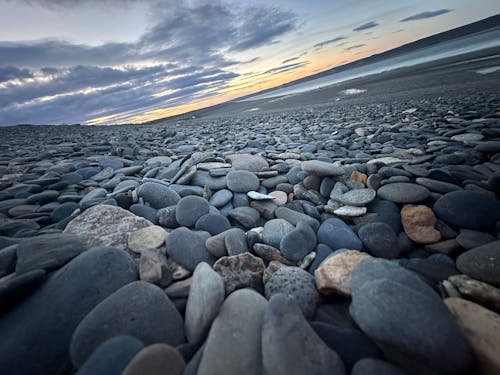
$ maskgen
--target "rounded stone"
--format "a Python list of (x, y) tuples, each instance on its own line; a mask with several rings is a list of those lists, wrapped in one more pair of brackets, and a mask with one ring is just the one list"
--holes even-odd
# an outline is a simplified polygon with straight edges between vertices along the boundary
[(266, 222), (262, 234), (262, 238), (265, 243), (269, 245), (274, 247), (279, 248), (280, 242), (285, 235), (291, 232), (295, 227), (287, 221), (283, 219), (273, 219)]
[(457, 268), (463, 273), (468, 275), (475, 279), (500, 287), (500, 241), (495, 241), (469, 250), (459, 256), (456, 261)]
[(151, 207), (158, 209), (174, 205), (178, 203), (181, 198), (178, 193), (166, 186), (162, 184), (154, 182), (146, 182), (137, 188), (137, 193), (139, 197), (143, 198), (145, 202), (149, 203)]
[(202, 216), (209, 213), (209, 205), (208, 201), (201, 197), (191, 195), (183, 198), (178, 202), (176, 209), (176, 220), (179, 225), (187, 227), (193, 227), (198, 219)]
[(129, 250), (139, 253), (143, 250), (152, 249), (156, 249), (162, 246), (165, 242), (166, 236), (167, 238), (167, 233), (162, 227), (154, 225), (134, 231), (129, 233), (128, 238), (128, 246)]
[(309, 160), (301, 163), (301, 169), (306, 172), (319, 176), (342, 176), (345, 172), (342, 167), (336, 166), (331, 163), (326, 162), (318, 160)]
[(166, 240), (167, 253), (177, 263), (190, 271), (193, 271), (199, 262), (206, 262), (213, 265), (213, 258), (206, 248), (205, 242), (211, 235), (207, 232), (192, 231), (184, 227), (181, 227), (170, 232)]
[(227, 173), (227, 185), (229, 189), (233, 192), (240, 193), (246, 193), (250, 191), (254, 191), (258, 190), (260, 183), (258, 177), (253, 173), (248, 171), (240, 170), (235, 171)]
[(398, 236), (389, 225), (384, 223), (375, 222), (373, 223), (369, 223), (364, 225), (359, 229), (358, 234), (363, 244), (370, 253), (377, 257), (385, 258), (389, 259), (398, 257), (399, 253), (400, 253)]
[(318, 242), (325, 244), (333, 250), (341, 249), (343, 248), (355, 250), (362, 250), (362, 242), (349, 226), (339, 219), (332, 218), (324, 221), (319, 228), (317, 235)]
[(366, 189), (357, 189), (351, 190), (343, 194), (338, 198), (340, 202), (346, 205), (361, 207), (365, 206), (374, 200), (376, 196), (376, 191), (367, 187)]
[(294, 262), (302, 260), (309, 253), (315, 248), (317, 241), (315, 232), (311, 228), (306, 222), (300, 221), (294, 229), (285, 235), (280, 242), (280, 250), (284, 257)]
[(120, 375), (156, 375), (160, 374), (177, 375), (181, 375), (184, 373), (185, 365), (184, 359), (178, 351), (172, 346), (162, 343), (157, 343), (146, 347), (136, 354)]
[(401, 211), (401, 219), (405, 233), (407, 234), (409, 238), (417, 243), (424, 244), (431, 244), (437, 242), (441, 239), (441, 233), (435, 229), (436, 222), (437, 220), (432, 210), (426, 206), (422, 205), (405, 205)]
[(415, 203), (420, 202), (428, 198), (430, 194), (427, 188), (416, 184), (401, 182), (397, 183), (387, 184), (381, 187), (377, 191), (377, 196), (383, 199), (397, 203)]
[(219, 234), (231, 228), (230, 222), (228, 220), (225, 216), (217, 214), (207, 214), (202, 216), (196, 221), (195, 228), (196, 230), (209, 232), (213, 236)]

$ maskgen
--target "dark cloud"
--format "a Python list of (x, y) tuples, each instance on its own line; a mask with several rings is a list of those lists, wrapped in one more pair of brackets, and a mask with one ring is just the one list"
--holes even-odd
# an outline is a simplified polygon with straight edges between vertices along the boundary
[(370, 22), (360, 25), (353, 29), (353, 31), (360, 31), (368, 29), (373, 28), (379, 25), (378, 23), (374, 21), (370, 21)]
[(262, 73), (263, 74), (277, 73), (281, 73), (299, 68), (309, 64), (309, 61), (305, 61), (301, 62), (284, 65), (270, 69)]
[(321, 48), (326, 45), (334, 43), (348, 38), (341, 36), (339, 37), (338, 37), (324, 41), (321, 42), (314, 45), (313, 47), (317, 48)]
[(12, 66), (0, 66), (0, 83), (5, 82), (10, 80), (32, 78), (33, 76), (31, 72), (27, 69), (20, 69), (16, 67)]
[(427, 11), (413, 15), (409, 17), (400, 20), (400, 22), (405, 22), (419, 20), (431, 18), (444, 14), (448, 13), (452, 11), (451, 9), (442, 9), (438, 10), (432, 11)]
[(301, 56), (296, 56), (294, 57), (293, 57), (286, 59), (281, 62), (282, 64), (286, 64), (290, 62), (295, 61), (301, 58), (299, 57)]
[(348, 51), (361, 48), (362, 47), (366, 45), (364, 44), (359, 44), (351, 46), (350, 46), (346, 48), (343, 49), (346, 51)]

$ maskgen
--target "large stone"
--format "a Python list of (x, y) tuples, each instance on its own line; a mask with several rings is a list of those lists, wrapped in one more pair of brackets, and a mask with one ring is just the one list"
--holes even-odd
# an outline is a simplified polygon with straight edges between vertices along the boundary
[(211, 236), (208, 232), (202, 232), (192, 231), (184, 227), (176, 229), (169, 234), (166, 240), (167, 253), (174, 261), (190, 271), (193, 271), (199, 262), (206, 262), (213, 265), (213, 257), (208, 251), (205, 244), (206, 240)]
[(254, 291), (246, 289), (233, 292), (225, 301), (217, 317), (213, 323), (209, 334), (198, 371), (198, 375), (241, 374), (262, 374), (262, 360), (261, 337), (263, 317), (267, 302), (264, 297)]
[(447, 223), (462, 228), (480, 230), (488, 230), (492, 228), (500, 218), (500, 201), (496, 199), (477, 192), (467, 191), (455, 191), (446, 194), (442, 197), (434, 204), (433, 209), (436, 215)]
[(422, 205), (405, 205), (401, 211), (401, 219), (403, 226), (405, 232), (411, 240), (421, 244), (431, 244), (437, 242), (441, 239), (441, 233), (435, 229), (436, 222), (437, 220), (432, 210), (426, 206)]
[(454, 316), (463, 332), (473, 351), (481, 374), (490, 375), (495, 375), (500, 373), (500, 357), (498, 354), (498, 348), (500, 348), (500, 315), (493, 312), (475, 303), (458, 298), (447, 298), (444, 302)]
[(221, 257), (214, 265), (214, 269), (222, 278), (227, 296), (235, 291), (235, 290), (245, 288), (252, 288), (262, 293), (263, 289), (262, 276), (265, 268), (264, 263), (261, 259), (247, 252), (238, 255)]
[(346, 172), (343, 168), (327, 162), (316, 160), (309, 160), (301, 163), (301, 169), (306, 172), (319, 176), (340, 176)]
[(134, 252), (140, 253), (144, 250), (156, 249), (164, 245), (167, 236), (167, 232), (161, 227), (156, 225), (152, 225), (129, 233), (128, 238), (128, 249)]
[(259, 212), (255, 209), (251, 207), (236, 207), (229, 212), (229, 216), (243, 226), (244, 228), (249, 229), (256, 227), (260, 216)]
[(233, 169), (238, 170), (245, 170), (255, 172), (266, 170), (269, 168), (269, 165), (265, 158), (259, 155), (243, 154), (233, 154), (226, 157), (231, 161)]
[(317, 233), (318, 242), (322, 243), (328, 246), (333, 250), (335, 250), (343, 248), (355, 250), (362, 250), (362, 242), (349, 226), (339, 219), (332, 218), (324, 221), (321, 225)]
[(294, 262), (302, 260), (303, 258), (315, 248), (317, 241), (315, 231), (305, 222), (301, 220), (294, 229), (285, 235), (280, 242), (280, 250), (284, 257)]
[(323, 342), (309, 325), (293, 298), (282, 294), (276, 294), (270, 300), (265, 311), (262, 332), (262, 361), (264, 374), (289, 375), (316, 374), (320, 375), (345, 374), (344, 365), (338, 355)]
[(250, 191), (258, 190), (260, 182), (257, 176), (253, 173), (248, 171), (240, 170), (228, 172), (227, 179), (227, 185), (229, 189), (233, 192), (238, 193), (246, 193)]
[(495, 241), (469, 250), (459, 256), (456, 261), (457, 268), (462, 272), (478, 280), (500, 287), (500, 241)]
[(461, 274), (459, 275), (451, 275), (448, 279), (458, 290), (462, 296), (464, 296), (469, 299), (487, 307), (495, 311), (500, 312), (500, 289), (496, 288), (489, 284), (473, 279), (466, 275)]
[(195, 224), (195, 229), (198, 231), (204, 231), (208, 232), (213, 236), (221, 233), (232, 228), (228, 220), (225, 216), (218, 214), (207, 214), (200, 217)]
[(206, 336), (213, 321), (217, 315), (224, 300), (225, 294), (224, 283), (220, 275), (216, 272), (206, 263), (199, 263), (194, 272), (186, 307), (185, 320), (185, 330), (188, 341), (195, 343), (200, 341)]
[(42, 235), (21, 240), (18, 246), (17, 251), (16, 274), (20, 274), (37, 269), (43, 269), (50, 271), (60, 267), (85, 250), (83, 241), (76, 235), (60, 233)]
[(358, 234), (363, 244), (368, 251), (375, 256), (378, 257), (390, 259), (398, 257), (400, 252), (398, 238), (396, 234), (388, 224), (381, 222), (374, 222), (363, 225), (359, 230)]
[(369, 336), (384, 352), (387, 357), (404, 368), (416, 373), (435, 373), (452, 374), (465, 373), (473, 361), (470, 349), (453, 318), (439, 296), (435, 293), (433, 289), (412, 272), (388, 261), (377, 259), (368, 259), (358, 265), (354, 270), (351, 283), (352, 299), (350, 310), (352, 316), (363, 332)]
[(430, 194), (427, 188), (416, 184), (401, 182), (384, 185), (377, 190), (377, 196), (383, 199), (397, 203), (415, 203), (420, 202), (428, 198)]
[(124, 249), (128, 249), (128, 233), (153, 225), (150, 221), (136, 216), (128, 211), (118, 207), (107, 205), (98, 205), (90, 208), (69, 222), (63, 233), (74, 234), (80, 237), (85, 243), (86, 248), (102, 246), (108, 246), (119, 247)]
[(334, 254), (323, 261), (314, 273), (317, 289), (323, 294), (328, 294), (337, 293), (347, 296), (351, 296), (351, 289), (350, 284), (353, 270), (364, 260), (371, 257), (371, 256), (366, 253), (354, 250), (348, 250), (335, 254)]
[(121, 287), (137, 279), (137, 273), (132, 259), (120, 249), (102, 248), (87, 251), (81, 254), (52, 275), (46, 282), (22, 303), (11, 310), (0, 318), (0, 331), (2, 332), (0, 364), (2, 371), (13, 375), (22, 374), (66, 374), (71, 367), (69, 355), (70, 338), (78, 324), (93, 307)]
[(144, 346), (142, 342), (135, 338), (130, 336), (116, 336), (102, 343), (91, 355), (88, 359), (78, 371), (76, 375), (120, 375), (127, 365), (132, 359)]
[(363, 358), (356, 363), (352, 368), (351, 375), (408, 375), (408, 373), (388, 362), (379, 359), (371, 358)]
[(375, 199), (376, 195), (376, 191), (368, 188), (358, 189), (351, 190), (341, 195), (338, 200), (345, 205), (362, 207), (366, 205)]
[(286, 207), (278, 207), (275, 212), (275, 217), (283, 219), (296, 226), (300, 221), (306, 221), (311, 227), (316, 232), (320, 226), (319, 221), (311, 217), (306, 214), (292, 210)]
[(181, 198), (177, 192), (165, 185), (159, 183), (153, 182), (146, 182), (137, 188), (137, 193), (139, 197), (143, 198), (145, 202), (149, 203), (150, 206), (156, 209), (158, 209), (174, 205), (178, 203)]
[(70, 352), (72, 361), (76, 367), (80, 366), (99, 345), (111, 337), (119, 335), (128, 335), (138, 338), (146, 345), (161, 342), (177, 345), (184, 342), (183, 320), (173, 304), (161, 289), (151, 284), (141, 281), (135, 281), (123, 287), (108, 297), (91, 310), (78, 325), (71, 339)]
[(180, 226), (193, 227), (199, 218), (204, 215), (209, 213), (209, 205), (208, 201), (201, 197), (191, 195), (183, 198), (178, 202), (176, 209), (176, 220)]
[(136, 354), (124, 370), (121, 375), (156, 375), (160, 374), (177, 375), (181, 375), (184, 373), (185, 365), (185, 361), (179, 352), (172, 346), (162, 343), (156, 343), (148, 346)]
[(291, 232), (295, 227), (286, 220), (282, 219), (273, 219), (266, 222), (262, 234), (262, 238), (265, 243), (276, 248), (279, 248), (280, 242), (285, 235)]

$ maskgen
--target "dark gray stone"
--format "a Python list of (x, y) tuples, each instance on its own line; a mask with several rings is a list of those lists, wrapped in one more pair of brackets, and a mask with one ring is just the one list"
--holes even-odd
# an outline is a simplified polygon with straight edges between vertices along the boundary
[(198, 231), (204, 231), (208, 232), (213, 236), (223, 232), (231, 228), (231, 226), (228, 220), (225, 216), (217, 214), (205, 214), (196, 221), (195, 228)]
[(250, 191), (254, 191), (258, 190), (260, 182), (257, 176), (253, 173), (249, 171), (241, 170), (235, 170), (237, 171), (232, 171), (227, 174), (227, 185), (229, 189), (233, 192), (238, 193), (246, 193)]
[(190, 227), (194, 227), (194, 226), (198, 219), (204, 215), (209, 213), (209, 203), (204, 198), (196, 196), (186, 196), (179, 201), (176, 208), (176, 220), (180, 226)]
[(469, 250), (459, 256), (456, 261), (456, 264), (459, 270), (475, 279), (500, 287), (500, 241), (495, 241)]
[(383, 360), (374, 358), (364, 358), (357, 362), (352, 369), (351, 375), (408, 375), (408, 373), (404, 371), (392, 364)]
[(366, 224), (361, 227), (358, 232), (358, 235), (366, 249), (374, 256), (389, 259), (398, 257), (400, 252), (399, 249), (399, 243), (398, 238), (391, 227), (388, 224), (375, 222)]
[(139, 197), (143, 198), (145, 202), (149, 203), (152, 208), (158, 209), (174, 205), (178, 203), (181, 198), (178, 193), (166, 186), (162, 184), (154, 182), (146, 182), (137, 189), (137, 193)]
[(208, 251), (205, 244), (206, 241), (211, 235), (207, 232), (192, 231), (184, 227), (181, 227), (171, 232), (167, 237), (166, 241), (167, 253), (173, 260), (188, 270), (193, 271), (199, 262), (206, 262), (213, 265), (214, 260), (213, 256)]
[(297, 224), (296, 228), (285, 235), (280, 242), (280, 250), (284, 257), (292, 261), (300, 261), (315, 248), (317, 241), (315, 232), (311, 228), (306, 222), (302, 221)]
[(430, 193), (427, 188), (416, 184), (410, 183), (399, 182), (384, 185), (377, 190), (377, 196), (383, 199), (397, 203), (415, 203), (420, 202), (428, 198)]
[(362, 242), (349, 226), (339, 219), (332, 218), (324, 221), (321, 225), (317, 233), (318, 242), (325, 244), (333, 250), (336, 250), (344, 248), (352, 250), (362, 250)]

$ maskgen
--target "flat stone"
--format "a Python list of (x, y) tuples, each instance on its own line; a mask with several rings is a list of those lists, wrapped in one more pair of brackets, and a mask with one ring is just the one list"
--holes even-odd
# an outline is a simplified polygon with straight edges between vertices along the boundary
[(466, 275), (451, 275), (448, 279), (458, 290), (460, 294), (471, 300), (483, 305), (494, 310), (495, 311), (500, 312), (500, 289), (494, 287), (486, 283), (473, 279)]
[(152, 225), (129, 233), (128, 238), (128, 249), (136, 253), (140, 253), (144, 250), (152, 249), (156, 249), (164, 245), (166, 238), (168, 234), (162, 227), (156, 225)]
[(145, 202), (149, 203), (152, 208), (158, 209), (174, 205), (178, 203), (181, 198), (178, 193), (171, 189), (167, 186), (159, 183), (153, 182), (145, 182), (137, 189), (137, 193), (139, 197), (143, 198)]
[(198, 219), (204, 215), (209, 213), (209, 205), (208, 201), (201, 197), (191, 195), (183, 198), (177, 203), (176, 212), (176, 220), (179, 225), (187, 227), (194, 227)]
[(367, 212), (367, 208), (365, 207), (347, 206), (343, 206), (333, 210), (334, 214), (339, 216), (352, 217), (358, 217), (366, 214)]
[(138, 338), (146, 345), (161, 342), (177, 345), (184, 342), (184, 332), (182, 318), (170, 300), (160, 288), (146, 282), (136, 281), (123, 287), (108, 297), (91, 310), (78, 325), (72, 336), (70, 348), (71, 358), (76, 367), (80, 367), (98, 346), (111, 337), (119, 335), (128, 335)]
[(261, 338), (264, 311), (267, 305), (266, 299), (256, 292), (248, 289), (242, 289), (234, 292), (225, 300), (217, 317), (213, 323), (207, 339), (197, 374), (202, 375), (239, 374), (253, 374), (257, 375), (262, 373), (262, 361)]
[(341, 219), (332, 218), (324, 221), (321, 225), (317, 233), (318, 242), (325, 244), (333, 250), (335, 250), (343, 248), (355, 250), (361, 250), (362, 246), (362, 242), (349, 226), (346, 225)]
[(233, 193), (231, 191), (226, 189), (222, 189), (214, 193), (209, 202), (215, 207), (220, 208), (224, 206), (231, 201), (233, 197)]
[(351, 375), (408, 375), (408, 373), (402, 370), (396, 366), (388, 362), (379, 359), (373, 358), (364, 358), (355, 363), (352, 369)]
[(399, 183), (392, 183), (384, 185), (377, 190), (377, 196), (383, 199), (397, 203), (415, 203), (420, 202), (428, 198), (430, 194), (427, 188), (419, 185), (410, 183), (401, 182)]
[(317, 241), (315, 231), (305, 222), (301, 220), (293, 230), (284, 235), (280, 241), (280, 250), (284, 257), (293, 262), (296, 262), (301, 260), (315, 248)]
[(205, 214), (198, 219), (195, 224), (195, 229), (198, 231), (204, 231), (209, 232), (213, 236), (221, 233), (231, 228), (231, 224), (225, 216), (218, 214)]
[(432, 210), (426, 206), (422, 205), (405, 205), (401, 211), (401, 219), (405, 233), (407, 234), (410, 239), (419, 244), (431, 244), (437, 242), (441, 239), (441, 233), (435, 229), (436, 222), (437, 220)]
[(285, 220), (294, 225), (297, 225), (301, 221), (306, 221), (311, 227), (316, 232), (320, 226), (319, 221), (307, 215), (290, 209), (286, 207), (278, 207), (275, 212), (276, 218), (280, 218)]
[(318, 176), (339, 176), (344, 175), (345, 171), (342, 167), (336, 166), (331, 163), (329, 163), (317, 160), (309, 160), (301, 163), (300, 167), (303, 171), (311, 173)]
[(259, 155), (243, 154), (232, 154), (227, 156), (227, 157), (231, 162), (233, 169), (238, 170), (245, 170), (255, 172), (266, 170), (269, 168), (269, 165), (265, 158)]
[(74, 234), (80, 237), (84, 242), (86, 248), (102, 246), (113, 246), (128, 249), (128, 233), (153, 225), (150, 221), (136, 216), (128, 211), (118, 207), (107, 205), (97, 205), (86, 210), (67, 224), (63, 233)]
[(258, 177), (253, 173), (248, 171), (240, 170), (228, 172), (227, 179), (227, 185), (229, 189), (233, 192), (240, 193), (246, 193), (252, 191), (258, 190), (260, 183)]
[(229, 212), (229, 216), (240, 224), (247, 229), (255, 228), (260, 217), (259, 212), (255, 209), (251, 207), (236, 207)]
[(389, 259), (396, 258), (400, 255), (399, 241), (396, 234), (388, 224), (381, 222), (374, 222), (363, 225), (358, 231), (358, 235), (366, 249), (374, 256)]
[(247, 252), (242, 254), (231, 256), (225, 256), (219, 259), (214, 265), (214, 269), (221, 277), (224, 283), (226, 295), (232, 294), (235, 290), (245, 288), (252, 288), (262, 293), (263, 289), (262, 276), (265, 268), (264, 263), (261, 259)]
[(459, 256), (456, 261), (457, 268), (463, 273), (468, 275), (475, 279), (500, 287), (500, 241), (495, 241), (467, 251)]
[(205, 262), (209, 264), (213, 264), (214, 259), (207, 249), (205, 243), (210, 236), (209, 232), (202, 232), (192, 231), (184, 227), (180, 227), (169, 233), (166, 240), (167, 253), (174, 261), (190, 271), (194, 271), (194, 270), (198, 263)]
[(163, 287), (168, 286), (172, 281), (173, 276), (168, 264), (165, 256), (157, 250), (142, 250), (139, 262), (139, 270), (140, 280), (144, 281)]
[(316, 374), (320, 375), (335, 374), (342, 375), (346, 374), (344, 366), (339, 356), (324, 343), (305, 320), (301, 310), (293, 298), (284, 294), (279, 293), (272, 296), (265, 311), (262, 332), (262, 363), (263, 369), (262, 373), (284, 375)]
[(248, 193), (247, 191), (247, 196), (251, 199), (261, 201), (271, 200), (275, 198), (274, 197), (270, 195), (264, 194), (254, 191), (249, 191)]
[(492, 375), (500, 373), (500, 358), (498, 355), (498, 349), (500, 346), (500, 315), (497, 314), (475, 303), (458, 298), (447, 298), (444, 302), (456, 319), (474, 353), (481, 374), (490, 374)]
[(274, 191), (269, 193), (268, 195), (273, 197), (273, 203), (279, 206), (281, 206), (287, 203), (288, 199), (288, 195), (283, 191), (277, 190)]
[(450, 183), (423, 177), (420, 177), (416, 179), (417, 183), (428, 188), (429, 190), (440, 193), (447, 193), (452, 191), (463, 190), (460, 186)]
[(122, 375), (155, 375), (163, 373), (171, 375), (182, 375), (186, 365), (183, 356), (173, 347), (163, 343), (158, 343), (150, 345), (143, 349), (133, 357), (121, 374)]
[(316, 285), (320, 293), (325, 294), (332, 294), (336, 293), (347, 296), (351, 296), (351, 291), (350, 284), (353, 270), (364, 260), (371, 257), (369, 254), (355, 250), (347, 250), (337, 254), (334, 254), (323, 261), (315, 271), (314, 274)]
[(207, 334), (214, 319), (215, 319), (224, 300), (225, 294), (224, 282), (218, 273), (213, 270), (207, 263), (199, 263), (195, 269), (193, 276), (186, 307), (185, 320), (185, 330), (188, 341), (193, 343), (200, 342)]
[(352, 206), (363, 207), (375, 199), (376, 195), (376, 191), (369, 188), (363, 189), (357, 189), (351, 190), (343, 194), (338, 198), (340, 202), (345, 205)]
[(461, 229), (459, 234), (456, 238), (456, 240), (461, 247), (468, 250), (469, 249), (483, 245), (496, 240), (493, 236), (488, 233), (465, 229)]
[(460, 134), (452, 136), (451, 139), (452, 141), (463, 142), (463, 143), (476, 142), (481, 140), (485, 137), (481, 134), (477, 133), (462, 133), (464, 134)]
[(286, 220), (282, 219), (273, 219), (266, 222), (262, 234), (262, 238), (265, 243), (269, 245), (274, 247), (279, 248), (280, 242), (285, 235), (291, 232), (295, 227)]

